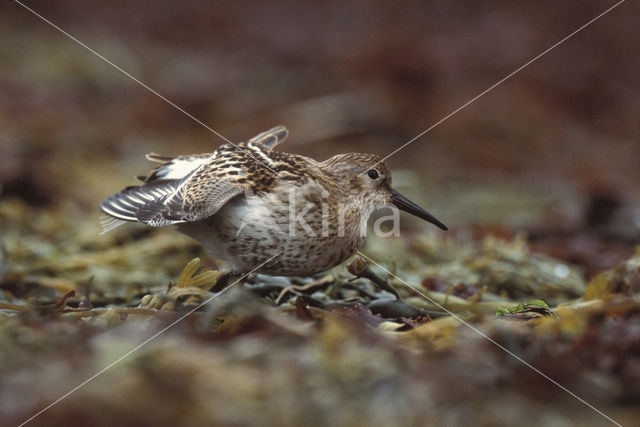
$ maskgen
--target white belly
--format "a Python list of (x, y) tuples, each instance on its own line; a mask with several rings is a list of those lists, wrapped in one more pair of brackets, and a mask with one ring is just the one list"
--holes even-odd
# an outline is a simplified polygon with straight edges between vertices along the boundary
[(335, 223), (322, 227), (322, 207), (315, 206), (307, 211), (303, 218), (304, 222), (291, 217), (288, 204), (277, 203), (268, 197), (249, 196), (237, 198), (226, 205), (217, 213), (205, 221), (181, 224), (178, 229), (198, 241), (216, 257), (225, 259), (233, 270), (247, 273), (274, 257), (272, 260), (257, 270), (263, 274), (284, 275), (308, 275), (327, 270), (339, 264), (351, 256), (361, 245), (364, 239), (360, 234), (359, 226), (352, 234), (336, 228)]

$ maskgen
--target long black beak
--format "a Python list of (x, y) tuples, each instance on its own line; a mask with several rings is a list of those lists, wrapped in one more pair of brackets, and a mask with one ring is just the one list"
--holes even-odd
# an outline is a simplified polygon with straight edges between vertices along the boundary
[(429, 222), (435, 225), (441, 229), (445, 231), (449, 229), (441, 222), (431, 214), (427, 211), (416, 204), (399, 193), (395, 189), (391, 189), (391, 197), (392, 203), (402, 210), (420, 218)]

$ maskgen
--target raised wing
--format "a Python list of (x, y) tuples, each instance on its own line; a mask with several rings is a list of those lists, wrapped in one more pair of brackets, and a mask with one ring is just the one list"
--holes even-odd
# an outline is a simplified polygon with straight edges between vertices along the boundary
[(120, 225), (125, 221), (130, 221), (139, 222), (137, 214), (140, 209), (149, 204), (168, 196), (175, 192), (178, 187), (179, 180), (159, 180), (140, 186), (136, 186), (128, 187), (118, 193), (107, 198), (100, 206), (103, 212), (115, 219), (113, 220), (102, 221), (104, 233)]
[(218, 173), (214, 170), (204, 165), (187, 178), (173, 192), (154, 201), (141, 206), (135, 214), (138, 221), (154, 226), (164, 226), (179, 223), (203, 220), (214, 214), (231, 199), (245, 191), (248, 187), (237, 180), (225, 174)]
[(149, 182), (162, 179), (167, 180), (181, 180), (199, 167), (206, 163), (211, 157), (213, 153), (172, 157), (160, 155), (155, 153), (150, 153), (145, 156), (150, 161), (161, 163), (160, 165), (153, 169), (148, 176), (139, 176), (138, 178), (145, 182)]
[[(133, 221), (145, 223), (152, 226), (164, 226), (173, 224), (203, 220), (213, 215), (231, 199), (250, 189), (259, 192), (270, 187), (274, 183), (275, 175), (269, 165), (273, 165), (267, 153), (288, 136), (288, 130), (283, 126), (279, 126), (255, 136), (245, 143), (235, 144), (224, 144), (212, 154), (166, 157), (155, 154), (146, 155), (149, 160), (162, 163), (146, 177), (138, 177), (144, 181), (142, 186), (130, 187), (110, 197), (100, 206), (104, 212), (120, 221)], [(105, 230), (114, 228), (121, 223), (112, 221), (103, 226)]]
[(285, 126), (281, 125), (259, 134), (252, 138), (247, 141), (247, 145), (256, 145), (260, 147), (269, 151), (273, 149), (277, 145), (284, 141), (288, 137), (289, 133)]

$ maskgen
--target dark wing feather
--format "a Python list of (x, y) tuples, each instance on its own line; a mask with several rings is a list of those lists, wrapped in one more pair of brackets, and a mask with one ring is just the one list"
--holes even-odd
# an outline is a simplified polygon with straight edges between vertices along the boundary
[(137, 212), (144, 206), (173, 193), (178, 187), (179, 180), (164, 181), (160, 180), (142, 186), (128, 187), (116, 194), (106, 199), (101, 205), (102, 211), (111, 216), (124, 221), (138, 221)]
[(203, 164), (181, 180), (175, 191), (142, 206), (136, 213), (137, 220), (154, 226), (162, 226), (179, 223), (203, 220), (213, 215), (231, 199), (256, 186), (253, 180), (248, 179), (248, 174), (256, 174), (260, 164), (250, 158), (244, 143), (236, 146), (226, 144), (217, 150), (207, 163)]
[(205, 219), (214, 214), (231, 199), (244, 192), (245, 187), (214, 174), (195, 174), (177, 188), (174, 192), (144, 205), (136, 213), (137, 220), (153, 226), (164, 226), (178, 223), (199, 221)]
[(270, 187), (274, 181), (274, 174), (263, 162), (270, 162), (265, 152), (270, 151), (288, 136), (288, 130), (283, 126), (279, 126), (255, 136), (245, 143), (223, 145), (211, 155), (207, 154), (184, 156), (179, 156), (174, 158), (151, 154), (148, 159), (162, 163), (148, 177), (144, 177), (145, 184), (137, 187), (129, 187), (106, 200), (101, 206), (102, 210), (109, 215), (120, 220), (141, 222), (154, 226), (164, 226), (173, 224), (203, 220), (214, 214), (231, 199), (250, 189), (260, 191)]

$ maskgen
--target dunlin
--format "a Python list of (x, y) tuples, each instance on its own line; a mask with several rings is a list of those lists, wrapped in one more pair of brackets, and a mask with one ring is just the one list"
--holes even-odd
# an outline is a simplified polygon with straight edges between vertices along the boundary
[(101, 208), (111, 219), (104, 225), (107, 231), (127, 221), (143, 223), (152, 226), (176, 225), (178, 230), (194, 238), (214, 255), (227, 261), (231, 270), (238, 273), (250, 271), (278, 253), (276, 257), (262, 266), (258, 272), (272, 275), (301, 276), (325, 271), (345, 261), (359, 249), (365, 238), (362, 225), (373, 210), (384, 205), (392, 205), (447, 230), (446, 226), (425, 210), (391, 188), (391, 174), (389, 168), (376, 155), (356, 153), (339, 154), (321, 162), (304, 156), (274, 150), (288, 135), (287, 129), (280, 125), (243, 143), (222, 145), (213, 153), (172, 157), (149, 154), (147, 159), (161, 163), (147, 176), (138, 177), (144, 182), (140, 185), (129, 187), (103, 201)]

